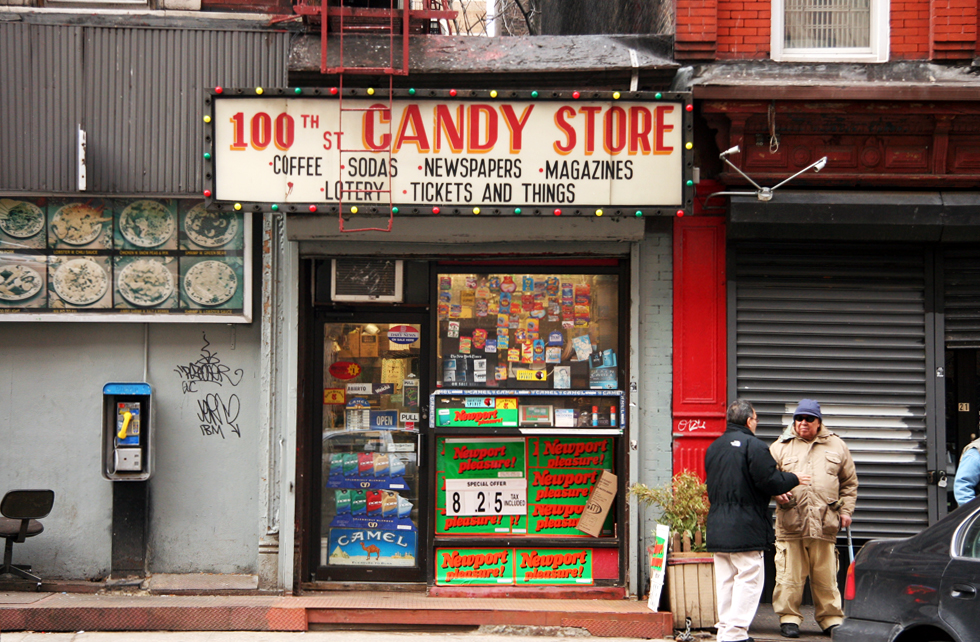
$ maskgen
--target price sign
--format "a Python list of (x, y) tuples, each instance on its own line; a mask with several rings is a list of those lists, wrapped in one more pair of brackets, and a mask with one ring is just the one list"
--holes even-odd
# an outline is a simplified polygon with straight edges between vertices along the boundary
[(454, 516), (515, 515), (525, 515), (527, 511), (527, 479), (446, 479), (446, 514)]

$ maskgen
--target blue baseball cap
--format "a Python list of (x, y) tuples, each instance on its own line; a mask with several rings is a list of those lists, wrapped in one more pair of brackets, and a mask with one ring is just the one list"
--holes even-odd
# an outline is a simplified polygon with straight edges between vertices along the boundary
[(801, 399), (794, 413), (793, 412), (794, 417), (801, 415), (810, 415), (815, 416), (822, 421), (822, 415), (820, 405), (816, 400), (810, 399)]

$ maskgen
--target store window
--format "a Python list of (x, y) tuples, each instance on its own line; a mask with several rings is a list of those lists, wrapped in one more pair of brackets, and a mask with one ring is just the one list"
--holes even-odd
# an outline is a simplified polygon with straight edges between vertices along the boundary
[(453, 273), (438, 273), (438, 325), (436, 387), (579, 390), (617, 390), (623, 385), (620, 379), (619, 274), (575, 274), (496, 271)]
[(842, 62), (887, 62), (889, 54), (889, 3), (884, 0), (772, 0), (771, 56), (773, 60), (786, 61)]

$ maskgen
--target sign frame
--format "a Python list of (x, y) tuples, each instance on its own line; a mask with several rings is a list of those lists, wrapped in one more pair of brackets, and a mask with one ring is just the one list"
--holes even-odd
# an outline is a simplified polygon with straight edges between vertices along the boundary
[[(367, 217), (454, 215), (516, 216), (589, 216), (632, 217), (693, 214), (694, 177), (693, 156), (693, 100), (691, 92), (629, 92), (560, 90), (541, 95), (536, 91), (514, 90), (471, 90), (349, 89), (305, 88), (213, 88), (205, 98), (205, 111), (209, 119), (205, 131), (205, 192), (207, 209), (221, 211), (238, 206), (246, 211), (265, 212), (273, 211), (295, 215), (332, 215)], [(681, 183), (679, 201), (658, 203), (516, 202), (486, 202), (478, 195), (464, 203), (454, 199), (420, 199), (402, 199), (393, 188), (386, 203), (385, 194), (375, 194), (381, 202), (372, 203), (326, 200), (330, 183), (325, 179), (324, 199), (289, 200), (292, 187), (282, 190), (283, 201), (240, 198), (224, 186), (223, 178), (233, 172), (226, 132), (222, 128), (234, 128), (234, 147), (241, 147), (246, 138), (251, 139), (252, 123), (244, 123), (244, 109), (240, 124), (225, 118), (228, 101), (242, 101), (243, 110), (249, 100), (270, 101), (314, 101), (371, 100), (375, 105), (418, 104), (440, 101), (452, 110), (481, 106), (492, 109), (508, 103), (546, 105), (552, 110), (557, 102), (575, 111), (600, 102), (611, 110), (621, 105), (643, 103), (654, 109), (660, 106), (672, 106), (679, 121), (680, 144), (671, 147), (680, 165), (675, 170)], [(293, 142), (285, 132), (297, 132), (303, 123), (301, 118), (293, 119), (290, 125), (276, 124), (276, 119), (289, 112), (284, 110), (255, 126), (265, 148), (272, 147), (265, 138)], [(323, 157), (303, 156), (303, 167), (323, 167)], [(510, 125), (508, 121), (498, 126), (504, 137)], [(601, 116), (595, 115), (595, 128), (602, 130)], [(361, 118), (361, 111), (345, 116), (351, 119)], [(393, 109), (387, 121), (398, 120)], [(398, 153), (390, 152), (388, 158), (396, 158)], [(431, 120), (428, 115), (416, 122)], [(525, 175), (535, 174), (529, 167)], [(361, 148), (357, 153), (372, 153)], [(339, 148), (347, 153), (346, 144)], [(399, 125), (389, 123), (393, 130)], [(350, 194), (357, 195), (352, 186)]]

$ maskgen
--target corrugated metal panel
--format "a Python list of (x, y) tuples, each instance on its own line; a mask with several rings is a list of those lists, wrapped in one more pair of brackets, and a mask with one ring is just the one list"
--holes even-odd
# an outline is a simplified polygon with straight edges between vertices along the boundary
[(89, 131), (90, 190), (111, 193), (199, 193), (202, 189), (205, 90), (218, 85), (229, 87), (279, 87), (287, 85), (287, 35), (279, 33), (190, 30), (162, 30), (87, 28), (85, 32), (86, 55), (84, 72), (86, 86), (95, 88), (86, 101), (87, 127)]
[(4, 89), (0, 96), (4, 117), (0, 123), (0, 158), (24, 160), (0, 163), (0, 191), (75, 192), (75, 130), (79, 122), (87, 132), (88, 192), (99, 193), (178, 195), (197, 194), (203, 189), (204, 90), (219, 85), (229, 87), (283, 87), (287, 85), (288, 34), (276, 32), (94, 27), (52, 27), (1, 23), (0, 32), (0, 80)]
[(857, 464), (860, 485), (857, 511), (852, 529), (856, 537), (901, 537), (916, 533), (928, 525), (926, 386), (925, 271), (923, 253), (902, 248), (842, 248), (835, 251), (811, 245), (738, 245), (736, 261), (736, 373), (738, 394), (754, 403), (760, 417), (758, 436), (772, 442), (790, 421), (799, 398), (818, 398), (828, 427), (845, 439)]
[(73, 190), (76, 184), (76, 151), (77, 127), (81, 120), (82, 90), (80, 86), (81, 27), (27, 25), (20, 23), (0, 23), (0, 116), (0, 189), (15, 191), (40, 191), (63, 192)]
[(943, 255), (944, 291), (944, 306), (945, 340), (948, 348), (980, 348), (980, 249), (971, 248), (946, 248)]

